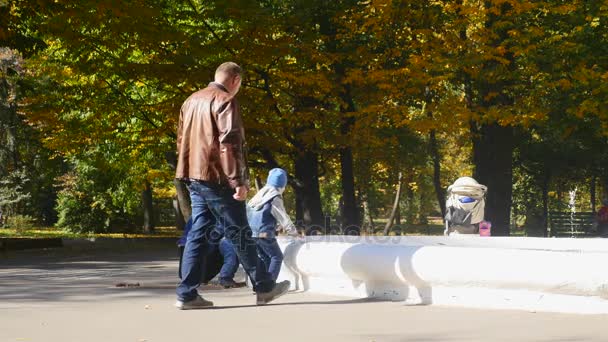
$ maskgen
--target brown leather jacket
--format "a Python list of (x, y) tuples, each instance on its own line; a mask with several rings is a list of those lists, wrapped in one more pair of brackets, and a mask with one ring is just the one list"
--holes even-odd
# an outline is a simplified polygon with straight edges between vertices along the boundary
[(244, 152), (245, 135), (237, 101), (226, 89), (223, 85), (213, 82), (208, 87), (192, 94), (184, 103), (181, 108), (177, 136), (177, 142), (178, 160), (175, 178), (208, 181), (220, 184), (226, 184), (233, 188), (240, 186), (248, 186), (248, 177)]

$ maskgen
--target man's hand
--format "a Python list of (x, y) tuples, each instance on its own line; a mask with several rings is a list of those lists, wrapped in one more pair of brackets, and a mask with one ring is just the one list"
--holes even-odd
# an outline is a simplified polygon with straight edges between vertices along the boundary
[(235, 194), (233, 196), (234, 199), (238, 201), (245, 201), (247, 198), (248, 188), (245, 186), (239, 186), (234, 190), (236, 190)]

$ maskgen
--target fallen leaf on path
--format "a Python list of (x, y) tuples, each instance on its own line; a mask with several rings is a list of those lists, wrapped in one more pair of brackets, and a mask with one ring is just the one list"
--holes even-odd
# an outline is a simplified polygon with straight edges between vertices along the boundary
[(140, 287), (140, 283), (129, 283), (121, 282), (116, 284), (115, 287)]

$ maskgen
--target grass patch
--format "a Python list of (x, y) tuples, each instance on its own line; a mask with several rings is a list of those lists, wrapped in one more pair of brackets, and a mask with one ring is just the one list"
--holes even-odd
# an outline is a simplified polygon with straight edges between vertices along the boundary
[(157, 227), (154, 234), (147, 234), (139, 233), (135, 234), (131, 233), (103, 233), (99, 234), (87, 233), (73, 233), (61, 230), (54, 227), (38, 227), (34, 228), (24, 229), (4, 228), (0, 228), (0, 238), (69, 238), (73, 239), (86, 238), (175, 238), (179, 238), (183, 232), (177, 230), (175, 227)]

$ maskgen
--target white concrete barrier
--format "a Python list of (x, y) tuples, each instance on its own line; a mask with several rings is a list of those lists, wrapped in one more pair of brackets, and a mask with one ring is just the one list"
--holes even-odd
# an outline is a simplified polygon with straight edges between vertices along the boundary
[(431, 304), (492, 308), (505, 308), (541, 311), (580, 313), (608, 313), (608, 240), (598, 239), (567, 239), (436, 237), (368, 237), (318, 236), (308, 238), (304, 241), (294, 241), (283, 238), (279, 240), (285, 255), (285, 264), (279, 278), (292, 280), (293, 289), (360, 298), (373, 298), (400, 301), (410, 305)]

